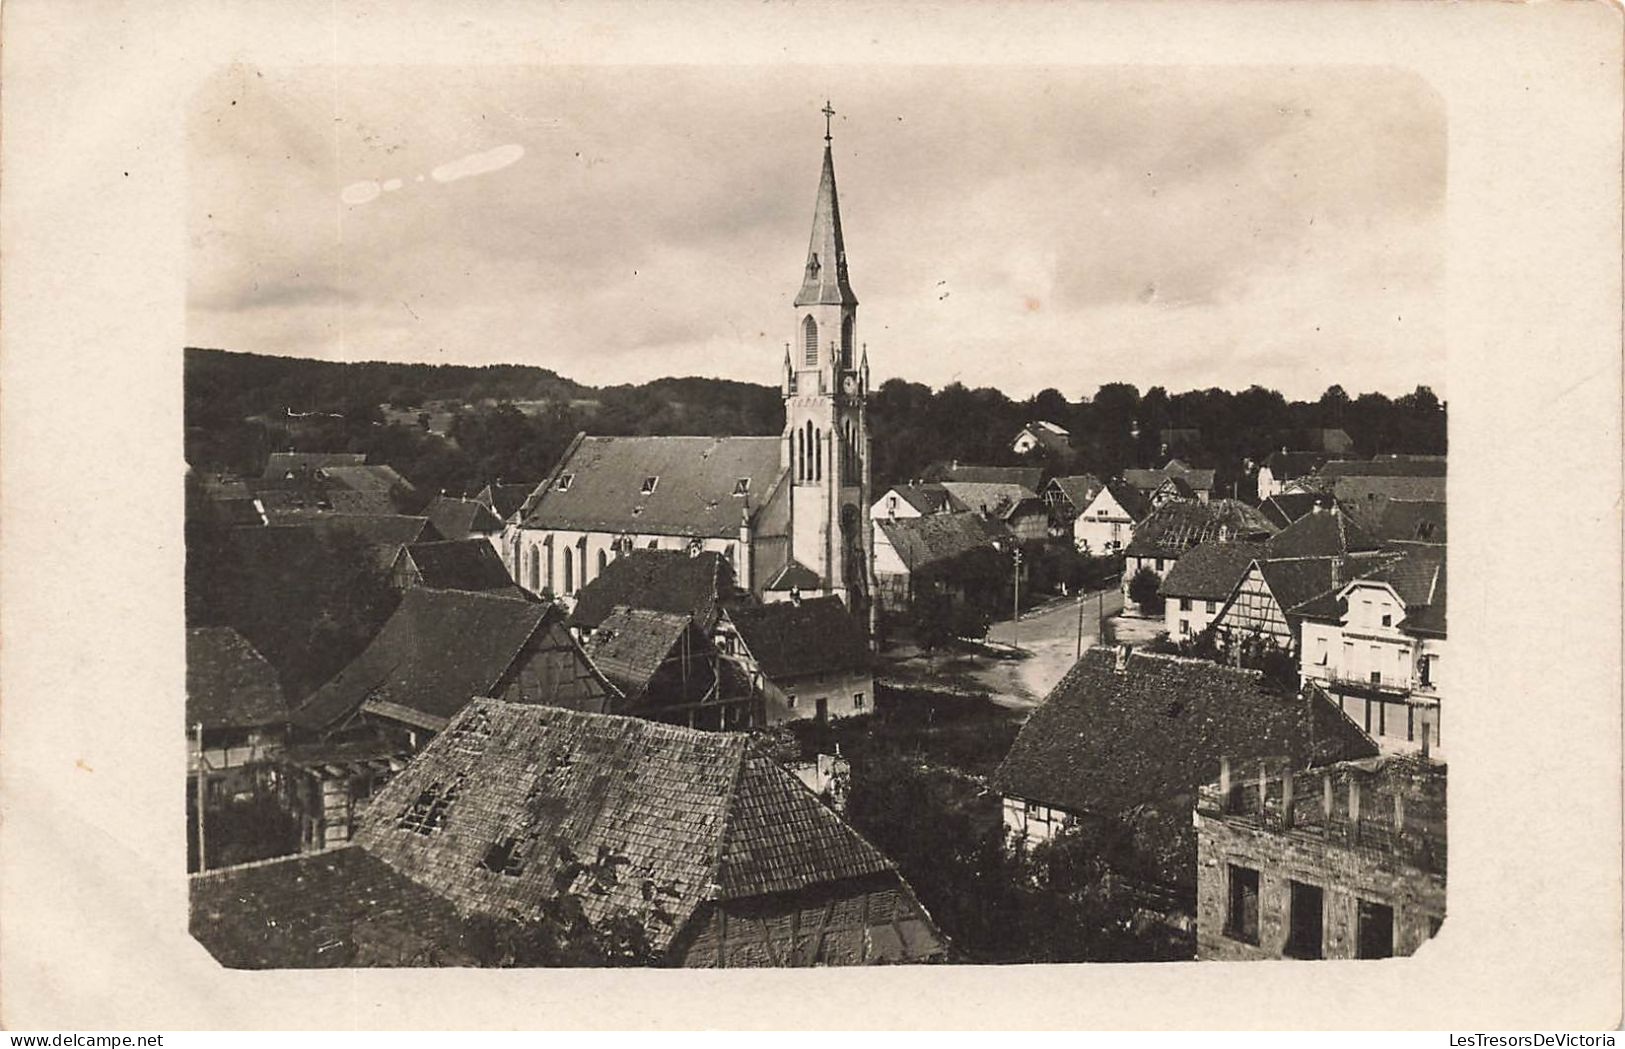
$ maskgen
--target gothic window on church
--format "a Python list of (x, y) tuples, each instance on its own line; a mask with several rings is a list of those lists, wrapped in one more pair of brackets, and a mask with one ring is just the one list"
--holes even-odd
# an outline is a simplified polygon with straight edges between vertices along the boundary
[(573, 566), (572, 548), (566, 546), (563, 550), (562, 566), (563, 584), (563, 593), (569, 594), (574, 592)]
[(853, 317), (849, 315), (843, 319), (841, 338), (841, 351), (840, 360), (842, 369), (850, 369), (852, 365)]
[(804, 345), (804, 367), (815, 368), (818, 364), (818, 326), (813, 317), (809, 316), (804, 319), (803, 327)]
[(821, 430), (815, 429), (813, 433), (814, 453), (814, 473), (815, 479), (821, 480), (823, 468), (822, 453), (823, 442)]
[(597, 572), (600, 577), (607, 566), (608, 560), (606, 551), (600, 550), (597, 555)]

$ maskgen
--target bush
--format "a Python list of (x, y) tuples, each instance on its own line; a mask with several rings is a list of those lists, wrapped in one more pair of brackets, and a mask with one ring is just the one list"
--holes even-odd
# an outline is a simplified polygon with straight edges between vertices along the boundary
[(1161, 579), (1151, 568), (1142, 566), (1130, 580), (1128, 596), (1140, 609), (1142, 613), (1152, 616), (1160, 616), (1164, 609), (1164, 602), (1160, 593)]

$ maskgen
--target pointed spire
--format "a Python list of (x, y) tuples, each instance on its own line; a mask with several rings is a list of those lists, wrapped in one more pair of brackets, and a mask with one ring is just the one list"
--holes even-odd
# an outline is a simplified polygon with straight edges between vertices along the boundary
[(821, 176), (816, 199), (812, 233), (802, 286), (795, 300), (795, 306), (823, 304), (856, 305), (858, 300), (849, 285), (833, 163), (831, 138), (828, 122), (834, 111), (826, 104), (826, 139)]

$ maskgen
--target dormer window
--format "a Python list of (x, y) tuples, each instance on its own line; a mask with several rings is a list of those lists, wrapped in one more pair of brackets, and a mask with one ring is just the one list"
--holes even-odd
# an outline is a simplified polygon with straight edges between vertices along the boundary
[(737, 497), (742, 497), (749, 494), (750, 478), (739, 478), (736, 482), (732, 494)]
[(643, 479), (640, 489), (640, 494), (647, 496), (655, 492), (659, 480), (658, 476), (648, 476)]
[(556, 491), (563, 492), (569, 491), (574, 479), (574, 475), (570, 473), (560, 474), (555, 485)]

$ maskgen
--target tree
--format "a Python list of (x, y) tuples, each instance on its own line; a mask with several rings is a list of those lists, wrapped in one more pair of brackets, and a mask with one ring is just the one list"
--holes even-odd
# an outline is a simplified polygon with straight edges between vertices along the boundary
[(1162, 615), (1164, 603), (1160, 593), (1161, 579), (1149, 566), (1142, 566), (1129, 581), (1129, 597), (1146, 615)]

